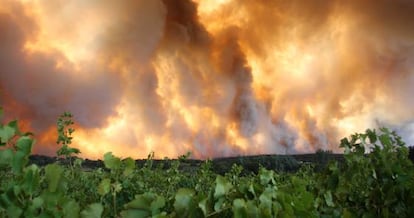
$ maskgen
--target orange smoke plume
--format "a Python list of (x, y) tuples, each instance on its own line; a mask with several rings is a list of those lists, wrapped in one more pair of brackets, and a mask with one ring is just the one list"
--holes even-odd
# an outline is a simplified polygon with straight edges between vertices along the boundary
[(19, 118), (28, 129), (38, 134), (37, 153), (53, 155), (58, 148), (55, 142), (55, 119), (64, 111), (72, 112), (77, 123), (74, 143), (86, 158), (100, 158), (108, 150), (119, 156), (145, 157), (153, 150), (157, 157), (175, 157), (190, 150), (195, 158), (254, 154), (312, 152), (318, 149), (328, 149), (339, 152), (338, 140), (354, 132), (382, 125), (396, 129), (408, 143), (414, 143), (414, 98), (414, 22), (414, 2), (402, 0), (331, 1), (313, 0), (274, 1), (208, 0), (168, 0), (92, 1), (0, 0), (0, 102), (9, 118)]

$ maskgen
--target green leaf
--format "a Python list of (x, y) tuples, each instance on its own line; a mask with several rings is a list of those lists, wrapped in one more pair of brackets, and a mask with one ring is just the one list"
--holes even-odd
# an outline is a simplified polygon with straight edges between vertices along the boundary
[(18, 126), (18, 121), (16, 120), (12, 120), (14, 121), (11, 121), (6, 125), (14, 129), (15, 130), (15, 134), (21, 135), (19, 134), (21, 134)]
[(162, 197), (152, 193), (146, 192), (148, 193), (145, 193), (140, 195), (136, 195), (134, 200), (125, 205), (126, 210), (122, 211), (121, 214), (122, 217), (147, 217), (151, 215), (153, 216), (156, 215), (160, 214), (160, 209), (164, 207), (165, 205), (165, 199)]
[(17, 140), (16, 145), (17, 149), (21, 151), (26, 155), (30, 155), (33, 143), (34, 143), (34, 140), (27, 136), (22, 136)]
[(372, 177), (375, 179), (377, 179), (377, 175), (375, 169), (372, 169)]
[(76, 158), (74, 162), (74, 166), (81, 167), (83, 162), (83, 160), (79, 158)]
[(2, 127), (0, 125), (0, 143), (6, 143), (15, 135), (16, 131), (15, 129), (7, 125), (6, 125)]
[(343, 211), (342, 217), (345, 218), (353, 218), (354, 217), (350, 211), (349, 211), (345, 208)]
[(379, 139), (382, 144), (383, 145), (385, 146), (383, 147), (390, 147), (392, 146), (392, 142), (388, 134), (383, 134), (379, 136)]
[(235, 199), (233, 202), (233, 214), (235, 218), (247, 218), (246, 203), (244, 200), (245, 199)]
[(269, 182), (272, 182), (273, 185), (275, 183), (274, 178), (274, 171), (268, 170), (264, 168), (261, 168), (260, 171), (260, 183), (265, 186), (269, 184)]
[(167, 218), (172, 216), (167, 216), (167, 213), (165, 212), (163, 212), (156, 215), (153, 215), (152, 218)]
[(135, 161), (131, 158), (127, 158), (123, 160), (124, 166), (125, 164), (125, 169), (123, 173), (124, 176), (128, 176), (132, 174), (135, 168)]
[(366, 135), (367, 134), (371, 144), (377, 143), (376, 142), (377, 140), (377, 136), (375, 130), (367, 129), (366, 131)]
[(348, 139), (349, 138), (344, 137), (346, 138), (341, 139), (340, 143), (340, 147), (345, 147), (343, 148), (347, 147), (350, 147), (350, 143)]
[(273, 215), (274, 217), (278, 217), (279, 213), (280, 212), (284, 209), (283, 208), (281, 204), (279, 202), (275, 201), (273, 203), (272, 209), (273, 207)]
[(77, 218), (79, 217), (80, 207), (78, 203), (73, 200), (70, 200), (70, 201), (63, 205), (63, 213), (64, 217)]
[(267, 187), (264, 191), (260, 196), (259, 199), (260, 203), (260, 207), (262, 211), (265, 211), (270, 214), (271, 212), (270, 213), (272, 206), (273, 198), (276, 197), (276, 196), (273, 189), (271, 187)]
[(312, 194), (309, 192), (303, 192), (300, 196), (300, 203), (303, 205), (304, 209), (309, 210), (313, 209), (312, 208), (312, 203), (314, 202), (314, 198), (313, 194)]
[(39, 187), (40, 187), (40, 182), (39, 169), (36, 165), (32, 165), (28, 167), (25, 170), (24, 183), (23, 181), (22, 187), (26, 194), (30, 195), (34, 194)]
[(23, 168), (27, 162), (27, 157), (25, 153), (21, 151), (16, 151), (14, 155), (13, 154), (12, 167), (13, 173), (18, 174), (18, 175), (22, 173)]
[(111, 184), (111, 180), (108, 178), (104, 178), (106, 179), (103, 179), (100, 183), (98, 187), (98, 193), (102, 196), (107, 195), (105, 194), (109, 193)]
[(178, 214), (182, 214), (183, 213), (187, 210), (190, 209), (190, 206), (192, 202), (194, 194), (194, 190), (182, 188), (178, 190), (175, 197), (174, 207)]
[(81, 153), (79, 149), (75, 148), (68, 148), (68, 153), (71, 154), (77, 154)]
[(145, 194), (137, 195), (136, 194), (135, 199), (125, 205), (125, 208), (130, 209), (137, 209), (144, 210), (149, 212), (150, 210), (150, 205), (153, 198), (151, 193), (143, 193)]
[(48, 190), (51, 192), (56, 192), (59, 184), (61, 182), (63, 170), (59, 165), (55, 164), (50, 164), (45, 167), (45, 175), (46, 179), (48, 182)]
[(10, 206), (12, 203), (13, 205), (12, 199), (15, 199), (15, 195), (13, 194), (9, 194), (11, 193), (9, 189), (8, 192), (9, 193), (4, 193), (0, 194), (0, 208), (6, 208)]
[(39, 208), (43, 205), (44, 201), (41, 197), (37, 197), (33, 199), (32, 202), (32, 206), (37, 209), (38, 208)]
[(104, 208), (103, 207), (100, 203), (95, 203), (91, 204), (81, 212), (81, 217), (84, 218), (101, 218), (102, 214)]
[(326, 191), (328, 192), (324, 193), (325, 203), (326, 201), (327, 206), (333, 207), (335, 206), (333, 202), (332, 197), (331, 191)]
[(113, 184), (112, 185), (114, 189), (113, 190), (117, 193), (121, 191), (122, 189), (122, 185), (120, 184), (122, 183), (116, 182)]
[(149, 211), (141, 210), (131, 209), (127, 209), (129, 210), (124, 210), (120, 213), (121, 217), (126, 218), (146, 218), (150, 216), (150, 212)]
[(166, 202), (165, 201), (164, 197), (160, 196), (156, 196), (156, 197), (152, 202), (150, 206), (151, 208), (152, 215), (155, 215), (160, 213), (160, 209), (164, 207)]
[(270, 217), (272, 217), (271, 213), (269, 213), (269, 215), (264, 214), (260, 214), (259, 211), (258, 206), (257, 208), (256, 203), (254, 200), (250, 200), (248, 201), (247, 201), (246, 205), (247, 217), (252, 218)]
[(104, 161), (105, 167), (112, 170), (116, 170), (120, 168), (121, 164), (121, 162), (120, 158), (116, 157), (111, 153), (113, 152), (109, 152), (104, 155)]
[(23, 212), (24, 211), (20, 208), (14, 205), (11, 205), (11, 206), (7, 208), (7, 216), (10, 218), (20, 218)]
[(214, 211), (218, 212), (219, 211), (221, 210), (225, 202), (225, 198), (223, 197), (221, 198), (220, 198), (215, 202), (214, 207)]
[(4, 150), (0, 150), (0, 165), (11, 165), (13, 158), (14, 153), (13, 153), (12, 149), (6, 149)]
[(204, 216), (207, 216), (208, 210), (207, 203), (207, 199), (209, 198), (207, 198), (203, 199), (203, 200), (199, 202), (198, 206), (202, 211)]
[(232, 187), (233, 187), (231, 183), (227, 181), (224, 177), (219, 175), (216, 179), (216, 185), (214, 194), (214, 198), (217, 199), (221, 197), (222, 196), (226, 195)]

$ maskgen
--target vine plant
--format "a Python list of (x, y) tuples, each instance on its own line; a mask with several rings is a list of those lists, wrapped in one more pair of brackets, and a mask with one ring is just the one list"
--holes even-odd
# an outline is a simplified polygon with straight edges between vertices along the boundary
[[(61, 144), (62, 145), (57, 151), (57, 155), (60, 156), (64, 156), (65, 160), (69, 160), (69, 164), (71, 169), (72, 175), (73, 177), (74, 168), (74, 164), (72, 160), (72, 155), (81, 153), (79, 149), (71, 147), (69, 146), (72, 142), (73, 137), (72, 136), (75, 130), (73, 127), (74, 123), (72, 119), (73, 115), (69, 112), (65, 112), (57, 118), (57, 131), (58, 135), (57, 140), (57, 144)], [(80, 159), (75, 159), (78, 160)]]

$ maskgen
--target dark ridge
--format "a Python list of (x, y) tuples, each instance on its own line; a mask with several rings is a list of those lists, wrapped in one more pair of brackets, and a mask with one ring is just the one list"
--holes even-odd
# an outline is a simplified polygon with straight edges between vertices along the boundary
[[(236, 164), (243, 167), (242, 175), (243, 174), (257, 173), (261, 167), (282, 172), (295, 172), (299, 169), (301, 165), (308, 164), (313, 164), (316, 170), (322, 170), (331, 161), (336, 161), (341, 164), (344, 160), (344, 155), (340, 154), (332, 153), (328, 151), (318, 151), (315, 153), (287, 155), (263, 155), (243, 156), (216, 158), (211, 160), (213, 173), (214, 172), (222, 175), (230, 171), (233, 165)], [(155, 159), (151, 160), (143, 159), (137, 159), (136, 162), (137, 167), (141, 168), (150, 163), (152, 168), (163, 169), (165, 170), (171, 168), (176, 159)], [(69, 160), (61, 158), (41, 155), (31, 155), (29, 158), (29, 163), (41, 166), (57, 162), (65, 165), (69, 164)], [(190, 159), (177, 159), (180, 161), (179, 170), (186, 172), (196, 172), (204, 160)], [(87, 170), (91, 170), (99, 168), (104, 168), (104, 164), (102, 160), (97, 160), (83, 159), (82, 167)], [(414, 146), (409, 146), (409, 158), (414, 164)]]
[[(243, 168), (242, 174), (257, 173), (261, 167), (282, 172), (294, 172), (298, 170), (301, 165), (313, 163), (317, 169), (322, 169), (329, 161), (334, 160), (341, 162), (345, 159), (342, 154), (335, 154), (328, 152), (318, 152), (314, 154), (279, 155), (265, 155), (243, 156), (232, 157), (216, 158), (211, 160), (212, 165), (212, 169), (215, 173), (222, 174), (229, 172), (234, 164), (242, 166)], [(152, 168), (163, 169), (168, 169), (172, 167), (172, 165), (176, 159), (166, 159), (162, 160), (156, 159), (151, 160), (143, 159), (137, 159), (136, 162), (137, 167), (141, 168), (150, 164)], [(69, 165), (69, 160), (62, 158), (45, 156), (43, 155), (31, 155), (29, 159), (29, 164), (35, 164), (39, 166), (44, 166), (53, 163), (58, 162), (65, 165)], [(196, 172), (197, 170), (204, 161), (195, 159), (177, 159), (180, 161), (179, 170), (182, 170), (186, 172)], [(96, 160), (84, 159), (82, 163), (82, 168), (89, 170), (100, 168), (104, 168), (104, 164), (102, 160)]]

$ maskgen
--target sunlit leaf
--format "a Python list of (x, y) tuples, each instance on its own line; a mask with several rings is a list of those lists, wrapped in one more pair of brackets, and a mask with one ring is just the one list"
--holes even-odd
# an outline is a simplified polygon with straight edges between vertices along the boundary
[(219, 175), (216, 179), (216, 185), (214, 194), (214, 198), (220, 198), (222, 196), (226, 195), (232, 187), (233, 187), (231, 183), (227, 181), (224, 177)]
[(34, 142), (34, 140), (27, 136), (22, 136), (24, 137), (21, 137), (17, 140), (16, 145), (17, 149), (23, 152), (25, 155), (29, 155), (31, 152), (32, 146)]
[(15, 129), (7, 125), (0, 127), (0, 142), (2, 143), (6, 143), (14, 136), (16, 131), (15, 130)]
[(104, 161), (105, 167), (112, 170), (116, 170), (120, 168), (121, 164), (121, 162), (120, 158), (116, 157), (111, 153), (113, 152), (109, 152), (104, 155)]
[(269, 187), (264, 190), (264, 192), (260, 195), (259, 199), (260, 203), (260, 208), (263, 210), (270, 211), (272, 206), (273, 197), (275, 196), (274, 192), (272, 188)]
[(274, 171), (265, 169), (266, 168), (262, 168), (260, 171), (260, 183), (263, 185), (268, 185), (270, 181), (273, 185), (274, 183)]
[(324, 193), (324, 196), (326, 204), (331, 207), (335, 206), (333, 202), (332, 197), (331, 191), (326, 191), (328, 192)]
[(69, 154), (77, 154), (81, 153), (79, 149), (75, 148), (69, 148), (68, 150)]
[(214, 211), (216, 211), (216, 212), (221, 210), (225, 201), (225, 198), (223, 197), (221, 198), (219, 198), (214, 204)]
[(103, 179), (100, 183), (98, 187), (98, 193), (102, 196), (107, 195), (105, 194), (109, 193), (111, 184), (111, 180), (108, 178), (104, 178), (106, 179)]
[(124, 164), (125, 165), (123, 174), (124, 176), (128, 176), (132, 174), (135, 168), (135, 161), (131, 158), (127, 158), (122, 161)]
[(201, 200), (198, 205), (198, 206), (202, 211), (204, 215), (205, 216), (206, 216), (208, 212), (207, 203), (207, 199), (209, 198), (204, 198), (206, 199)]
[(37, 197), (33, 199), (32, 202), (32, 206), (35, 208), (39, 208), (43, 205), (44, 201), (41, 197)]
[(122, 183), (116, 182), (113, 184), (112, 185), (114, 189), (113, 190), (117, 193), (121, 191), (122, 189), (122, 185), (120, 184)]
[(79, 158), (76, 158), (74, 162), (74, 165), (80, 167), (82, 166), (83, 160)]
[(194, 190), (182, 188), (178, 190), (175, 196), (175, 200), (174, 205), (175, 210), (180, 214), (189, 209), (190, 205), (192, 202), (194, 194)]

